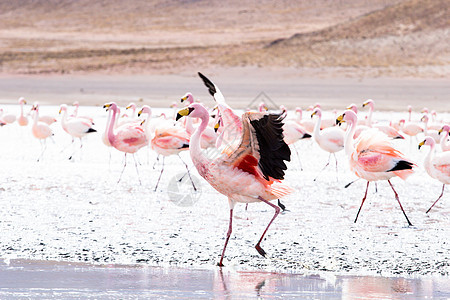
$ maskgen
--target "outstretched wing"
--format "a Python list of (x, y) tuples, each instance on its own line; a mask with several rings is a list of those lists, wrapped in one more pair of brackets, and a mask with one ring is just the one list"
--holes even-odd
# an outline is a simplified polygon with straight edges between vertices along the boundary
[(283, 117), (279, 114), (270, 114), (251, 112), (247, 112), (242, 117), (243, 131), (240, 145), (229, 156), (227, 160), (230, 164), (244, 171), (269, 181), (273, 179), (280, 180), (284, 179), (284, 172), (287, 168), (284, 161), (290, 161), (290, 149), (283, 139)]

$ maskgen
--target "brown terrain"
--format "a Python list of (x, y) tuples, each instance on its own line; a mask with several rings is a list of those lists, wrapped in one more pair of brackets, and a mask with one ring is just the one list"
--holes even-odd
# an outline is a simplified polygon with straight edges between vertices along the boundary
[[(259, 91), (271, 90), (271, 95), (277, 95), (277, 91), (285, 91), (280, 97), (295, 99), (302, 93), (302, 101), (310, 103), (312, 98), (325, 102), (338, 96), (325, 78), (335, 78), (332, 83), (346, 89), (340, 98), (358, 102), (363, 97), (377, 97), (382, 100), (407, 98), (420, 103), (430, 90), (438, 92), (429, 99), (448, 102), (448, 80), (450, 73), (450, 4), (448, 0), (285, 0), (278, 1), (222, 0), (134, 0), (127, 1), (59, 0), (0, 0), (0, 78), (1, 101), (23, 95), (15, 90), (16, 86), (38, 98), (40, 94), (50, 99), (56, 92), (71, 99), (78, 97), (83, 103), (93, 103), (86, 87), (97, 80), (103, 83), (114, 77), (110, 84), (121, 83), (122, 91), (97, 91), (98, 102), (111, 97), (145, 97), (153, 90), (152, 97), (165, 97), (171, 99), (195, 84), (204, 91), (195, 73), (202, 70), (216, 81), (234, 102), (242, 95), (251, 100)], [(374, 82), (370, 87), (375, 92), (382, 83), (388, 92), (368, 95), (364, 86), (354, 94), (358, 79), (381, 78), (382, 82)], [(138, 90), (135, 85), (156, 80), (152, 90)], [(69, 87), (70, 83), (85, 94), (69, 93), (60, 86)], [(243, 89), (241, 77), (245, 77), (245, 83), (254, 87), (250, 92)], [(317, 89), (308, 94), (308, 88), (317, 83)], [(181, 91), (170, 89), (172, 85), (182, 86)], [(293, 83), (306, 88), (295, 91)], [(319, 95), (323, 89), (329, 90), (329, 94)], [(389, 78), (411, 81), (392, 82)], [(398, 91), (390, 93), (389, 84)], [(72, 77), (76, 78), (66, 81), (60, 77)], [(427, 89), (411, 90), (425, 85)], [(300, 77), (309, 79), (299, 83)], [(45, 86), (49, 89), (39, 94)], [(409, 90), (411, 95), (401, 94)], [(45, 82), (38, 78), (47, 78)]]
[(228, 1), (163, 0), (105, 1), (79, 0), (18, 0), (14, 1), (0, 1), (0, 73), (12, 74), (81, 73), (87, 72), (114, 73), (171, 73), (182, 72), (192, 67), (203, 68), (210, 66), (231, 67), (241, 66), (302, 68), (310, 70), (327, 67), (327, 72), (342, 74), (349, 77), (353, 74), (440, 77), (449, 75), (450, 51), (450, 2), (446, 0), (345, 0), (335, 1), (325, 0), (309, 1), (305, 0), (265, 1), (234, 0)]

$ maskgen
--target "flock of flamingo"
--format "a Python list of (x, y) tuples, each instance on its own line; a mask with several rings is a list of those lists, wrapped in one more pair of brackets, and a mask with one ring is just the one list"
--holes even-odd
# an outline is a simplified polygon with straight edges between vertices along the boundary
[[(217, 105), (211, 109), (196, 101), (191, 93), (184, 95), (180, 102), (187, 104), (173, 118), (163, 115), (153, 118), (151, 108), (145, 104), (136, 115), (137, 107), (132, 102), (126, 109), (132, 109), (131, 115), (124, 118), (118, 105), (113, 102), (103, 105), (109, 114), (102, 138), (104, 144), (125, 154), (124, 166), (119, 181), (125, 168), (127, 154), (133, 155), (140, 149), (148, 146), (162, 157), (162, 169), (155, 187), (156, 191), (164, 169), (165, 156), (177, 155), (186, 167), (187, 173), (190, 177), (189, 168), (179, 154), (183, 151), (189, 151), (193, 163), (199, 174), (216, 190), (227, 197), (230, 209), (228, 232), (218, 265), (222, 266), (226, 248), (232, 232), (233, 211), (236, 203), (264, 202), (276, 211), (261, 236), (255, 247), (259, 254), (266, 256), (261, 244), (268, 229), (284, 207), (279, 201), (277, 206), (271, 202), (291, 193), (295, 190), (282, 183), (287, 169), (286, 161), (291, 161), (291, 148), (297, 152), (295, 144), (301, 140), (313, 139), (321, 149), (330, 154), (324, 169), (329, 165), (331, 156), (335, 158), (337, 167), (336, 152), (345, 151), (351, 171), (359, 178), (367, 181), (365, 193), (354, 221), (356, 222), (366, 199), (370, 182), (386, 180), (392, 189), (408, 225), (412, 225), (390, 180), (394, 177), (405, 179), (414, 172), (417, 165), (396, 149), (391, 140), (417, 137), (420, 133), (424, 138), (418, 147), (430, 146), (424, 165), (428, 175), (444, 184), (441, 193), (426, 213), (441, 199), (446, 184), (450, 184), (450, 156), (449, 125), (436, 119), (436, 113), (424, 109), (420, 122), (411, 119), (411, 107), (408, 106), (409, 118), (386, 124), (373, 122), (374, 100), (367, 100), (361, 106), (369, 108), (367, 118), (359, 117), (357, 105), (352, 104), (340, 115), (333, 119), (323, 119), (320, 104), (310, 108), (312, 118), (302, 118), (302, 109), (296, 108), (296, 118), (287, 118), (287, 110), (281, 106), (281, 112), (269, 112), (263, 103), (257, 111), (247, 111), (241, 117), (228, 105), (218, 86), (202, 74), (198, 73)], [(69, 116), (68, 107), (63, 104), (60, 109), (62, 127), (73, 139), (80, 138), (80, 149), (83, 136), (97, 131), (91, 118), (77, 115), (79, 103), (75, 103), (75, 110)], [(38, 161), (42, 158), (45, 149), (45, 140), (53, 135), (50, 125), (57, 119), (39, 115), (39, 104), (32, 106), (32, 133), (34, 137), (44, 142)], [(16, 122), (21, 126), (28, 126), (28, 118), (23, 109), (25, 99), (19, 98), (21, 112), (19, 117), (1, 113), (0, 120), (2, 125)], [(139, 177), (138, 166), (135, 158), (136, 169)], [(204, 149), (216, 149), (211, 152)], [(143, 120), (140, 115), (147, 115)], [(191, 177), (192, 186), (196, 189)]]

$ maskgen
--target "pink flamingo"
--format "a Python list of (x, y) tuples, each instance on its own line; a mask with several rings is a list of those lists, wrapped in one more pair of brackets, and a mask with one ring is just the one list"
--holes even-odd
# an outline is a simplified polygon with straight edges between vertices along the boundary
[[(218, 135), (214, 129), (208, 126), (209, 127), (206, 127), (201, 137), (201, 145), (203, 149), (206, 149), (211, 147), (215, 147)], [(195, 129), (193, 123), (193, 119), (188, 117), (185, 123), (186, 132), (188, 133), (189, 137), (194, 133)], [(194, 99), (192, 94), (188, 92), (181, 99), (181, 103), (186, 102), (190, 104), (194, 103)]]
[(16, 120), (16, 116), (12, 114), (8, 113), (5, 114), (3, 109), (0, 109), (0, 118), (3, 122), (7, 124), (11, 124), (15, 122)]
[(445, 152), (435, 155), (435, 141), (433, 137), (428, 136), (421, 142), (420, 142), (418, 147), (419, 149), (423, 146), (426, 145), (430, 146), (430, 150), (426, 156), (424, 165), (426, 170), (430, 177), (438, 180), (443, 183), (441, 194), (438, 198), (426, 212), (427, 214), (441, 198), (444, 192), (445, 184), (450, 184), (450, 152)]
[(46, 139), (52, 136), (53, 136), (52, 130), (51, 129), (46, 123), (39, 121), (39, 104), (35, 104), (32, 108), (32, 111), (35, 111), (33, 122), (32, 131), (33, 136), (38, 139), (40, 140), (42, 150), (40, 155), (37, 160), (38, 161), (43, 158), (43, 155), (46, 149)]
[(161, 172), (154, 190), (156, 191), (160, 181), (162, 175), (164, 170), (165, 157), (172, 155), (177, 155), (186, 167), (189, 177), (193, 186), (194, 190), (196, 190), (194, 183), (190, 175), (189, 168), (185, 162), (184, 162), (179, 154), (181, 152), (189, 149), (189, 137), (185, 129), (180, 126), (172, 126), (172, 124), (163, 124), (158, 126), (155, 130), (155, 134), (151, 141), (151, 145), (153, 150), (159, 155), (163, 156)]
[[(83, 146), (82, 141), (83, 137), (90, 133), (97, 132), (92, 126), (92, 122), (84, 118), (74, 117), (68, 118), (67, 113), (67, 105), (63, 104), (60, 107), (59, 114), (63, 113), (61, 123), (63, 130), (69, 134), (72, 138), (72, 143), (74, 143), (74, 139), (77, 138), (80, 140), (80, 151)], [(73, 157), (74, 153), (69, 157), (69, 161)]]
[(370, 99), (363, 103), (363, 107), (368, 106), (369, 106), (369, 113), (367, 119), (366, 124), (368, 127), (375, 128), (386, 134), (389, 137), (395, 139), (404, 139), (404, 138), (396, 129), (389, 125), (377, 124), (372, 124), (372, 116), (374, 108), (374, 101)]
[(438, 145), (440, 142), (440, 138), (441, 138), (438, 131), (440, 128), (438, 130), (432, 129), (428, 126), (429, 120), (429, 118), (427, 114), (424, 114), (421, 119), (421, 123), (422, 121), (424, 124), (424, 136), (429, 136), (433, 138)]
[(123, 173), (126, 166), (126, 156), (128, 153), (132, 154), (135, 162), (136, 171), (138, 175), (140, 184), (141, 182), (138, 169), (136, 160), (134, 154), (148, 143), (144, 130), (140, 124), (136, 123), (131, 123), (121, 126), (114, 130), (114, 125), (117, 119), (117, 116), (119, 112), (117, 105), (113, 102), (104, 104), (104, 108), (111, 109), (113, 112), (110, 122), (107, 125), (108, 130), (107, 133), (108, 140), (111, 146), (125, 154), (124, 166), (119, 178), (118, 182), (120, 182)]
[(442, 151), (450, 151), (450, 143), (448, 139), (449, 135), (450, 127), (449, 125), (445, 125), (438, 131), (439, 135), (442, 134), (440, 141), (440, 143)]
[(296, 116), (297, 114), (296, 122), (305, 128), (308, 133), (312, 133), (314, 129), (314, 122), (311, 120), (310, 119), (302, 120), (302, 109), (299, 107), (298, 106), (295, 110)]
[(356, 222), (367, 195), (368, 188), (370, 181), (387, 180), (393, 191), (403, 213), (409, 225), (412, 225), (407, 216), (400, 202), (398, 195), (390, 181), (391, 178), (396, 176), (405, 179), (414, 172), (413, 168), (415, 164), (404, 158), (402, 153), (392, 147), (386, 135), (376, 130), (370, 130), (363, 132), (355, 145), (354, 144), (353, 136), (357, 122), (357, 116), (353, 111), (349, 110), (337, 118), (336, 123), (347, 122), (349, 125), (345, 137), (345, 151), (349, 159), (350, 167), (351, 171), (361, 178), (367, 180), (367, 184), (365, 194), (357, 214), (354, 222)]
[(311, 118), (316, 115), (317, 117), (313, 133), (313, 137), (316, 142), (321, 148), (329, 153), (328, 161), (326, 165), (322, 169), (319, 173), (314, 180), (315, 181), (323, 170), (329, 165), (331, 156), (332, 155), (334, 156), (336, 164), (336, 175), (338, 170), (338, 164), (337, 159), (335, 153), (344, 149), (344, 132), (339, 128), (335, 127), (331, 127), (320, 130), (321, 124), (322, 113), (320, 108), (316, 107), (312, 113)]
[(18, 99), (18, 102), (20, 106), (20, 112), (21, 110), (19, 117), (17, 119), (18, 124), (21, 126), (27, 126), (28, 124), (28, 118), (23, 112), (23, 105), (26, 104), (27, 104), (25, 99), (22, 97)]
[(78, 116), (79, 104), (79, 103), (80, 102), (76, 101), (72, 104), (75, 108), (73, 112), (71, 116), (70, 114), (70, 117), (74, 117), (81, 118), (88, 120), (92, 125), (95, 125), (94, 122), (93, 118), (88, 116)]
[[(211, 160), (202, 153), (200, 145), (200, 137), (202, 132), (206, 127), (209, 121), (209, 113), (203, 105), (195, 103), (177, 112), (177, 119), (183, 116), (187, 116), (201, 119), (201, 123), (192, 137), (190, 151), (192, 160), (200, 175), (218, 191), (228, 197), (230, 208), (229, 226), (225, 243), (218, 266), (222, 266), (225, 252), (232, 230), (233, 209), (236, 203), (243, 203), (264, 202), (275, 209), (275, 213), (255, 247), (259, 254), (265, 257), (266, 253), (260, 245), (268, 229), (279, 213), (281, 208), (269, 202), (293, 192), (290, 188), (278, 182), (283, 179), (286, 168), (284, 160), (290, 160), (290, 149), (283, 140), (282, 129), (282, 120), (279, 115), (250, 112), (245, 113), (242, 118), (243, 130), (241, 144), (234, 150), (225, 152), (218, 158)], [(210, 90), (214, 90), (214, 84), (204, 76), (202, 77)]]

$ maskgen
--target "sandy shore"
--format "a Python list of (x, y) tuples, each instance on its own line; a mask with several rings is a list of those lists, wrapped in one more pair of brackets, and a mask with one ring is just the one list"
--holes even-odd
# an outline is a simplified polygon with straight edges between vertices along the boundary
[[(260, 101), (266, 101), (273, 109), (282, 104), (291, 109), (297, 106), (305, 108), (318, 102), (326, 109), (344, 107), (353, 102), (358, 104), (369, 98), (376, 100), (376, 110), (385, 110), (404, 111), (409, 104), (417, 111), (426, 106), (437, 111), (450, 111), (450, 86), (447, 79), (387, 78), (326, 78), (326, 71), (322, 77), (305, 77), (298, 71), (291, 69), (274, 69), (236, 68), (238, 69), (210, 70), (201, 71), (219, 86), (230, 105), (236, 108), (244, 108), (252, 104), (255, 108)], [(25, 97), (29, 102), (38, 101), (43, 104), (58, 104), (78, 101), (83, 105), (99, 105), (112, 100), (124, 105), (131, 101), (146, 103), (154, 107), (167, 107), (174, 102), (178, 102), (181, 96), (188, 91), (209, 106), (213, 106), (213, 101), (203, 84), (196, 74), (196, 69), (182, 74), (162, 75), (109, 75), (21, 76), (0, 76), (0, 103), (15, 103), (19, 97)], [(273, 103), (267, 101), (266, 95)]]

